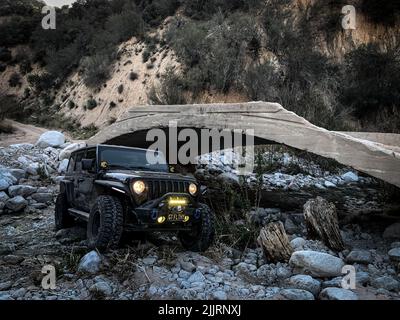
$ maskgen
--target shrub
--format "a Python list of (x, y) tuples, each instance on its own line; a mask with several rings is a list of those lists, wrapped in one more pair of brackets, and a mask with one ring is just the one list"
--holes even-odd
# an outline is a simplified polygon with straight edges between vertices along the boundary
[(149, 59), (152, 53), (147, 49), (143, 51), (142, 55), (142, 59), (143, 63), (146, 63)]
[(8, 61), (12, 60), (12, 56), (11, 52), (8, 48), (2, 47), (0, 47), (0, 61), (5, 62), (10, 62)]
[(109, 108), (110, 110), (116, 107), (118, 105), (113, 101), (111, 101), (109, 105)]
[(362, 0), (361, 9), (362, 13), (368, 17), (373, 23), (382, 24), (388, 26), (394, 26), (398, 20), (400, 12), (400, 5), (399, 1), (395, 0), (387, 0), (383, 1), (375, 0)]
[(118, 42), (122, 42), (127, 40), (134, 36), (141, 36), (144, 31), (144, 24), (141, 16), (137, 12), (131, 11), (124, 11), (124, 12), (110, 16), (108, 19), (105, 27), (107, 31), (109, 31), (114, 39)]
[(117, 89), (119, 94), (122, 94), (124, 90), (124, 86), (125, 85), (121, 84), (117, 87), (119, 88)]
[(109, 54), (105, 53), (97, 54), (93, 56), (85, 58), (83, 65), (85, 69), (84, 80), (85, 84), (90, 87), (98, 87), (101, 85), (109, 78), (112, 60)]
[(168, 105), (185, 104), (186, 100), (184, 96), (184, 86), (180, 77), (176, 75), (172, 68), (168, 68), (165, 73), (161, 78), (160, 86), (153, 86), (148, 94), (150, 103), (154, 104), (163, 105)]
[(8, 82), (11, 87), (15, 87), (20, 86), (22, 85), (21, 80), (21, 76), (17, 73), (12, 73), (10, 77)]
[(91, 110), (97, 107), (97, 103), (95, 99), (91, 98), (87, 100), (86, 106), (88, 110)]
[(130, 72), (129, 77), (130, 80), (133, 81), (137, 80), (139, 77), (139, 75), (135, 72)]
[(4, 72), (6, 70), (7, 66), (6, 64), (2, 63), (0, 63), (0, 72)]
[(69, 99), (68, 104), (69, 109), (72, 109), (76, 107), (75, 103), (73, 102), (75, 101), (70, 100)]

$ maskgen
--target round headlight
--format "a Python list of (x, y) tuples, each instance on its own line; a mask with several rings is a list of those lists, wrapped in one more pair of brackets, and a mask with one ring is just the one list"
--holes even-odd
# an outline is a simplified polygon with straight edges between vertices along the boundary
[(192, 183), (189, 186), (189, 192), (192, 196), (196, 195), (197, 191), (197, 189), (198, 189), (196, 184)]
[(145, 191), (146, 187), (145, 183), (144, 182), (139, 180), (139, 181), (134, 182), (133, 186), (133, 190), (136, 194), (140, 195), (141, 194)]

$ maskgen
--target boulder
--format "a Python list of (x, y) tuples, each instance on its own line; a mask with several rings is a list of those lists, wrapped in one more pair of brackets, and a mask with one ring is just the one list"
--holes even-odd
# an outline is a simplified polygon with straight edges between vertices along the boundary
[(104, 281), (99, 281), (101, 282), (97, 282), (91, 286), (90, 285), (89, 291), (94, 295), (97, 297), (106, 297), (111, 295), (113, 291), (112, 287), (106, 282)]
[(341, 275), (344, 264), (343, 260), (328, 254), (314, 251), (298, 251), (293, 253), (291, 257), (289, 262), (292, 266), (306, 274), (317, 277), (333, 277)]
[(302, 249), (305, 244), (306, 244), (306, 240), (300, 237), (298, 237), (290, 241), (290, 243), (293, 248), (293, 249), (298, 250), (298, 249)]
[(42, 134), (36, 144), (39, 148), (55, 147), (55, 148), (59, 147), (65, 143), (65, 136), (61, 132), (55, 131), (49, 131)]
[(366, 264), (370, 264), (372, 261), (372, 253), (366, 250), (353, 250), (348, 254), (345, 261), (351, 264), (355, 263)]
[(102, 261), (101, 257), (97, 252), (93, 250), (82, 257), (78, 265), (78, 271), (84, 273), (88, 273), (93, 274), (97, 273), (100, 269), (101, 261)]
[(16, 185), (14, 186), (10, 186), (8, 190), (9, 195), (12, 197), (18, 196), (18, 195), (26, 198), (27, 197), (31, 195), (37, 191), (37, 188), (29, 185)]
[(374, 287), (378, 289), (384, 289), (390, 291), (398, 291), (400, 288), (400, 284), (397, 280), (390, 276), (382, 276), (377, 278), (376, 278), (371, 281), (371, 285)]
[(81, 148), (82, 148), (86, 147), (86, 143), (72, 143), (64, 148), (59, 154), (59, 160), (61, 161), (69, 158), (72, 152)]
[(305, 290), (311, 292), (315, 297), (319, 294), (321, 286), (320, 281), (317, 280), (308, 275), (298, 275), (291, 277), (289, 280), (290, 286), (296, 289), (298, 289)]
[(334, 288), (325, 288), (320, 294), (319, 298), (322, 300), (358, 300), (358, 295), (353, 292), (349, 290), (338, 288), (332, 287)]
[(400, 262), (400, 246), (399, 248), (395, 248), (390, 250), (388, 253), (389, 256), (392, 261), (396, 262)]
[(284, 289), (280, 291), (280, 295), (289, 300), (315, 300), (313, 294), (310, 292), (305, 290), (297, 289)]
[(35, 193), (31, 195), (32, 199), (40, 203), (44, 203), (53, 201), (53, 194), (51, 193)]
[(4, 191), (0, 191), (0, 202), (6, 202), (9, 198), (9, 197)]
[(400, 238), (400, 223), (394, 223), (386, 228), (383, 234), (383, 238), (387, 239), (396, 238)]
[(15, 177), (17, 180), (18, 182), (21, 179), (25, 178), (26, 175), (26, 171), (22, 169), (10, 169), (9, 171), (11, 175)]
[(13, 212), (17, 212), (22, 210), (28, 205), (28, 201), (26, 200), (21, 196), (15, 196), (17, 197), (10, 198), (10, 199), (6, 201), (5, 206), (8, 209)]
[(188, 282), (192, 283), (197, 282), (204, 282), (206, 278), (204, 276), (200, 271), (197, 271), (191, 275), (188, 279)]
[(214, 300), (218, 300), (222, 301), (223, 300), (227, 300), (227, 295), (225, 291), (221, 290), (217, 290), (212, 293), (212, 297)]
[(217, 179), (223, 183), (230, 185), (238, 186), (240, 185), (240, 181), (238, 176), (235, 174), (227, 172), (225, 172), (218, 175)]
[(58, 173), (62, 174), (65, 173), (66, 173), (68, 167), (69, 161), (68, 159), (65, 159), (61, 161), (58, 168)]
[(352, 172), (348, 172), (344, 174), (340, 177), (346, 182), (358, 182), (359, 180), (359, 178), (357, 174)]

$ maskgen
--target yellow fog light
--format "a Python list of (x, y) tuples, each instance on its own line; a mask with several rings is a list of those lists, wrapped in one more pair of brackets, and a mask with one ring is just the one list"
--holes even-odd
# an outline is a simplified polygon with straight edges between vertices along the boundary
[(157, 222), (160, 224), (164, 223), (166, 219), (164, 216), (161, 216), (157, 218)]
[(145, 183), (144, 182), (139, 180), (139, 181), (134, 182), (133, 187), (134, 192), (139, 195), (143, 193), (145, 191), (146, 187)]
[(189, 192), (192, 196), (196, 195), (197, 191), (197, 189), (198, 189), (196, 184), (192, 183), (189, 186)]
[(185, 223), (189, 221), (190, 217), (189, 216), (185, 216), (183, 222), (185, 222)]
[(168, 203), (170, 207), (185, 206), (188, 204), (187, 199), (183, 198), (169, 198)]

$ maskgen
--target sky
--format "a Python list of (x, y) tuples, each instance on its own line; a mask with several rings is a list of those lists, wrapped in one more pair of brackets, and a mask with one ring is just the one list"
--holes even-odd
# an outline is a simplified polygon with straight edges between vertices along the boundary
[(68, 4), (68, 5), (76, 1), (77, 0), (45, 0), (43, 1), (47, 3), (46, 4), (53, 6), (60, 7), (64, 5)]

